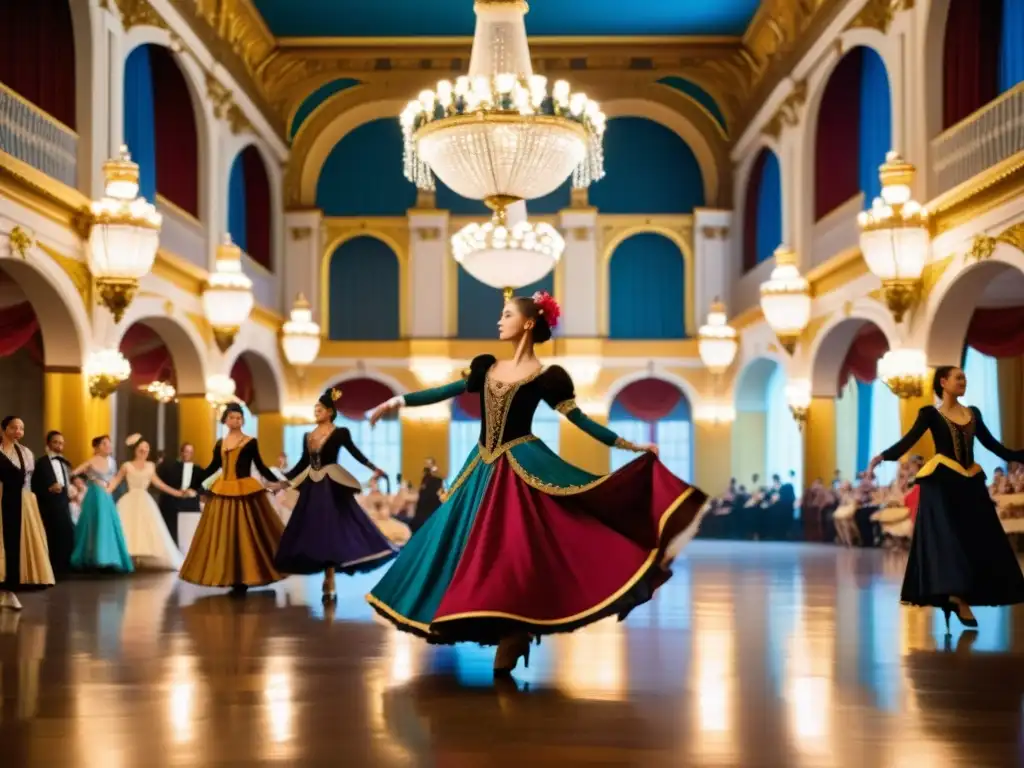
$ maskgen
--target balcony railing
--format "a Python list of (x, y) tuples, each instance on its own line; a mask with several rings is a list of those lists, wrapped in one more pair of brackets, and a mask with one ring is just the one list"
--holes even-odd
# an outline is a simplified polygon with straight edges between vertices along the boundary
[(78, 137), (76, 133), (0, 83), (0, 151), (5, 152), (51, 177), (73, 188), (77, 186), (77, 153)]
[(1024, 150), (1024, 84), (1023, 82), (945, 131), (932, 141), (931, 155), (936, 185), (933, 197), (942, 194), (988, 169)]

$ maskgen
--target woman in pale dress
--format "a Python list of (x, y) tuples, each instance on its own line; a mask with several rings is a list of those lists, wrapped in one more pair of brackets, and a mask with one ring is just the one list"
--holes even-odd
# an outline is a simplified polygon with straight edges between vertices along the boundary
[(33, 453), (19, 443), (24, 434), (24, 423), (19, 417), (7, 416), (0, 423), (2, 434), (0, 441), (0, 532), (0, 609), (20, 610), (22, 607), (14, 592), (48, 588), (56, 583), (50, 562), (45, 531), (35, 496), (30, 489), (30, 483), (35, 464)]
[(163, 493), (179, 498), (196, 495), (192, 490), (181, 491), (170, 487), (157, 476), (155, 464), (148, 460), (151, 445), (136, 433), (126, 439), (126, 445), (133, 450), (132, 460), (124, 463), (110, 485), (111, 492), (117, 488), (122, 481), (126, 481), (128, 490), (116, 503), (129, 555), (137, 564), (163, 570), (178, 570), (182, 565), (184, 558), (167, 529), (157, 503), (149, 491), (151, 484)]
[(415, 515), (416, 508), (419, 497), (418, 491), (413, 488), (411, 483), (402, 479), (400, 474), (398, 481), (399, 489), (393, 496), (391, 500), (391, 509), (393, 517), (405, 522), (411, 520)]
[(358, 499), (371, 519), (385, 536), (394, 544), (398, 546), (404, 545), (411, 538), (411, 530), (409, 526), (392, 516), (392, 503), (389, 495), (381, 492), (379, 488), (379, 478), (373, 477), (369, 484), (369, 492)]

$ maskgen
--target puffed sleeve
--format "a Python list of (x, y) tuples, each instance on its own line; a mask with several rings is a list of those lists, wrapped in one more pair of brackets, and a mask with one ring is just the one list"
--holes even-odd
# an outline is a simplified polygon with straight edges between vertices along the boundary
[(555, 365), (545, 371), (542, 381), (542, 396), (546, 403), (564, 416), (573, 424), (590, 436), (607, 446), (640, 452), (642, 449), (618, 436), (615, 432), (589, 418), (578, 406), (575, 399), (575, 389), (570, 375), (562, 367)]
[(495, 363), (496, 359), (493, 355), (483, 354), (475, 357), (471, 362), (469, 367), (463, 370), (462, 375), (466, 382), (466, 391), (472, 393), (478, 392), (482, 391), (486, 377), (488, 372)]

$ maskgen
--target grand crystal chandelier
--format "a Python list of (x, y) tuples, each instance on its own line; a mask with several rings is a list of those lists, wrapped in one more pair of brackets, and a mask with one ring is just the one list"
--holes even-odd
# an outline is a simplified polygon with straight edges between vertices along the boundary
[(561, 80), (550, 86), (546, 77), (533, 74), (524, 18), (529, 6), (522, 0), (477, 0), (473, 7), (477, 18), (468, 76), (440, 81), (434, 90), (425, 90), (402, 113), (405, 176), (423, 190), (434, 190), (436, 177), (462, 197), (486, 201), (496, 211), (515, 201), (540, 198), (555, 191), (571, 174), (576, 187), (583, 188), (604, 176), (602, 142), (606, 120), (597, 103), (582, 93), (572, 91), (568, 82)]

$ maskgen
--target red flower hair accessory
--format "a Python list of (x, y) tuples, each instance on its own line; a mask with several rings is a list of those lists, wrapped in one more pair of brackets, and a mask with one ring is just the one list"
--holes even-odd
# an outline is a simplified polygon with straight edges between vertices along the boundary
[(557, 327), (561, 313), (561, 309), (558, 303), (550, 294), (545, 291), (538, 291), (533, 294), (532, 300), (537, 307), (540, 315), (543, 315), (549, 327), (553, 330)]

